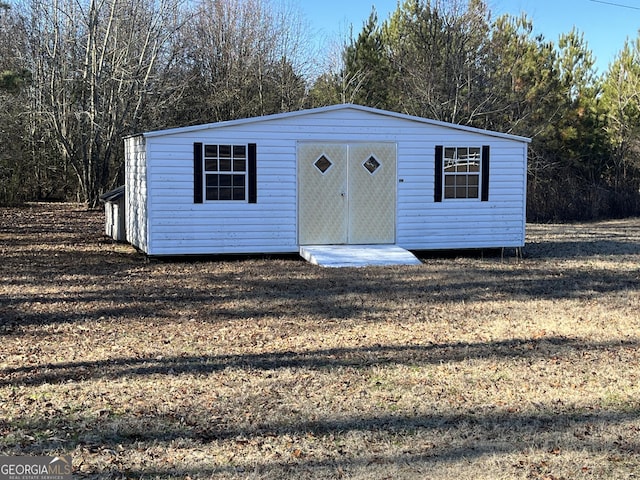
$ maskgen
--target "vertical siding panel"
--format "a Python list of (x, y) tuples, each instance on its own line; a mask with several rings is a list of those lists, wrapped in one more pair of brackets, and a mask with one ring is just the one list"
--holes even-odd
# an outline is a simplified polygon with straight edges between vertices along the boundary
[(125, 170), (126, 184), (125, 188), (126, 206), (126, 240), (133, 245), (143, 251), (148, 253), (148, 235), (147, 196), (147, 171), (146, 142), (143, 135), (125, 138)]

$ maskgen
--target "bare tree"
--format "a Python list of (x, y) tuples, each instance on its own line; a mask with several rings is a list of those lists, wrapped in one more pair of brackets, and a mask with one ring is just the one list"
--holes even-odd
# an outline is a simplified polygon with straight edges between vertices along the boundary
[(187, 49), (182, 74), (188, 87), (181, 107), (177, 109), (174, 123), (185, 124), (225, 120), (301, 108), (305, 96), (304, 69), (306, 65), (303, 54), (305, 45), (303, 30), (295, 9), (285, 4), (279, 9), (267, 0), (201, 0), (194, 7), (190, 16), (192, 20), (182, 32), (183, 43)]
[(81, 199), (91, 207), (96, 205), (100, 195), (116, 177), (121, 159), (116, 154), (121, 144), (122, 135), (130, 133), (140, 121), (149, 98), (166, 79), (159, 75), (159, 62), (172, 62), (172, 37), (180, 23), (180, 0), (29, 0), (24, 11), (30, 44), (31, 66), (38, 98), (34, 106), (43, 122), (51, 128), (56, 149), (76, 175)]

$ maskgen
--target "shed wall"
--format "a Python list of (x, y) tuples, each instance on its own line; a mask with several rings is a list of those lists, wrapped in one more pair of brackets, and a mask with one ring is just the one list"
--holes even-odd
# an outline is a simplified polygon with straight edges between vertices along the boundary
[(143, 135), (125, 138), (125, 166), (126, 186), (125, 190), (126, 226), (126, 240), (134, 246), (145, 252), (149, 253), (148, 246), (148, 217), (147, 208), (148, 194), (146, 141)]
[[(147, 171), (144, 171), (144, 146), (128, 138), (136, 157), (129, 159), (133, 168), (127, 173), (129, 182), (134, 182), (134, 188), (127, 190), (128, 201), (135, 212), (130, 221), (138, 225), (133, 244), (153, 255), (227, 253), (297, 252), (297, 146), (300, 141), (331, 142), (396, 142), (398, 151), (397, 186), (396, 243), (404, 248), (419, 249), (475, 248), (520, 246), (524, 245), (526, 168), (526, 142), (350, 109), (340, 109), (287, 118), (268, 119), (263, 121), (150, 136), (146, 140)], [(257, 143), (257, 203), (233, 202), (209, 202), (193, 204), (193, 142), (241, 144)], [(444, 200), (440, 203), (434, 203), (434, 153), (436, 145), (455, 146), (476, 146), (489, 145), (491, 149), (489, 201), (471, 200)], [(146, 223), (141, 221), (147, 217), (149, 231), (145, 232)]]
[(126, 236), (125, 231), (126, 231), (124, 202), (124, 198), (114, 201), (109, 201), (105, 202), (105, 234), (115, 240), (120, 242), (126, 240)]

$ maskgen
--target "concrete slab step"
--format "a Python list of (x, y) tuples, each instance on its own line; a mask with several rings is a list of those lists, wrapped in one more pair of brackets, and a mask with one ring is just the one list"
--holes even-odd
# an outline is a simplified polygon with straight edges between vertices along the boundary
[(407, 250), (395, 245), (307, 245), (300, 247), (300, 255), (308, 261), (313, 264), (325, 267), (353, 267), (399, 265), (421, 265), (420, 260)]

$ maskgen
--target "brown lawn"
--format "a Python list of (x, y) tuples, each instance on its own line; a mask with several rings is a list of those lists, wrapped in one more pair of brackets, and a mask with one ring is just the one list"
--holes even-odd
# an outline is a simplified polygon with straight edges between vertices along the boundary
[(279, 479), (283, 478), (416, 479), (618, 479), (640, 477), (640, 219), (586, 224), (530, 226), (523, 261), (513, 254), (425, 255), (423, 266), (398, 268), (322, 269), (292, 257), (151, 260), (102, 236), (102, 213), (85, 211), (74, 205), (48, 204), (0, 211), (0, 455), (71, 454), (78, 478), (195, 478)]

